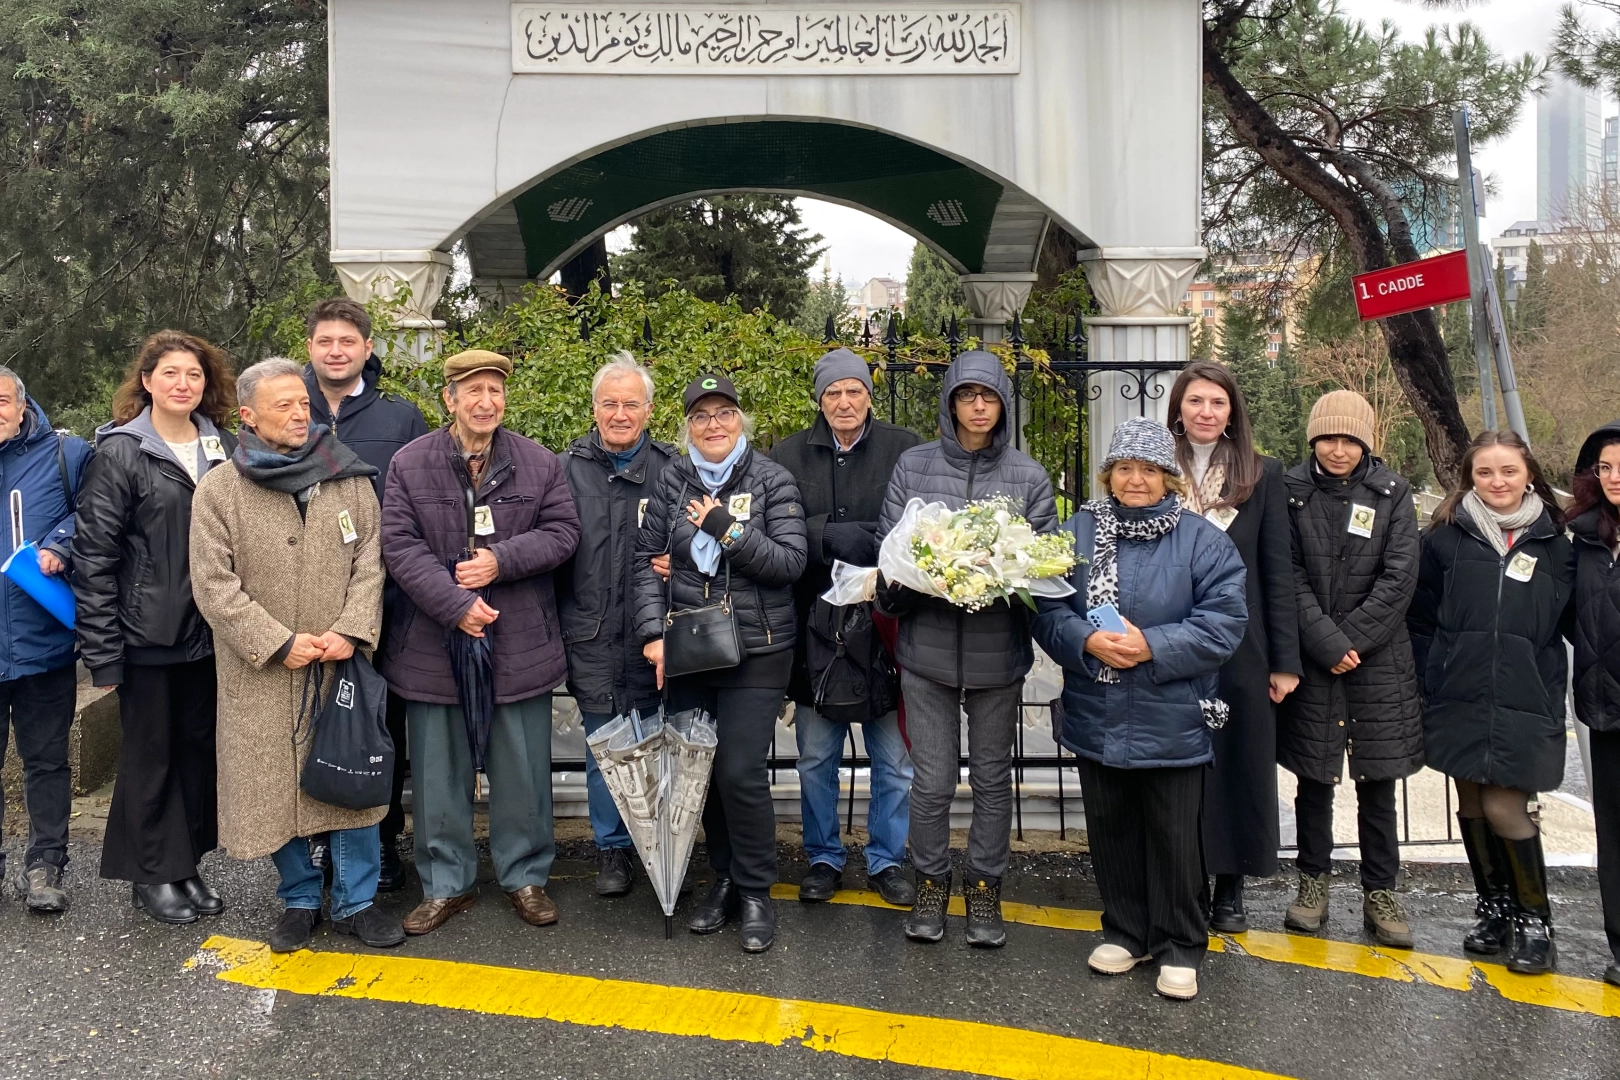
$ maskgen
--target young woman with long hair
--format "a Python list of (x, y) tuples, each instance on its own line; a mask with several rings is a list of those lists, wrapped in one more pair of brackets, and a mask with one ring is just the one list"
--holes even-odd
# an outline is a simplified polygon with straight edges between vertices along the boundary
[(1574, 579), (1571, 544), (1565, 534), (1563, 513), (1527, 444), (1513, 431), (1485, 431), (1476, 437), (1462, 460), (1458, 485), (1438, 507), (1424, 536), (1418, 586), (1408, 617), (1423, 702), (1425, 755), (1429, 765), (1454, 779), (1459, 798), (1458, 820), (1477, 889), (1476, 922), (1463, 940), (1466, 951), (1489, 955), (1508, 951), (1507, 968), (1524, 973), (1550, 972), (1556, 960), (1541, 838), (1526, 808), (1534, 792), (1557, 789), (1562, 780), (1565, 756), (1565, 698), (1569, 668), (1563, 638)]
[(1206, 870), (1216, 878), (1209, 927), (1221, 933), (1238, 933), (1249, 929), (1243, 905), (1244, 876), (1269, 877), (1277, 873), (1278, 834), (1275, 707), (1298, 685), (1301, 667), (1288, 504), (1281, 463), (1257, 452), (1244, 397), (1228, 369), (1211, 363), (1193, 363), (1183, 370), (1171, 389), (1168, 413), (1176, 444), (1176, 459), (1187, 485), (1183, 506), (1221, 529), (1236, 546), (1246, 570), (1247, 627), (1241, 645), (1220, 670), (1220, 697), (1230, 708), (1230, 722), (1213, 733), (1214, 760), (1205, 779), (1202, 831)]

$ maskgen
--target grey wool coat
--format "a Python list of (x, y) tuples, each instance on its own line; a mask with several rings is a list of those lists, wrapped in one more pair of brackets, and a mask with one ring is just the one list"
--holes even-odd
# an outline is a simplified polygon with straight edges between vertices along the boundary
[[(379, 637), (384, 576), (380, 548), (380, 509), (368, 477), (353, 477), (320, 484), (302, 519), (292, 496), (255, 484), (230, 464), (211, 470), (198, 484), (192, 503), (191, 574), (195, 602), (214, 633), (218, 687), (217, 753), (220, 842), (234, 858), (249, 859), (270, 855), (292, 838), (377, 824), (387, 808), (351, 812), (312, 800), (300, 790), (299, 776), (308, 748), (294, 750), (294, 726), (307, 672), (289, 669), (274, 656), (294, 633), (322, 634), (330, 629), (373, 648)], [(357, 536), (345, 544), (338, 519), (346, 511)]]

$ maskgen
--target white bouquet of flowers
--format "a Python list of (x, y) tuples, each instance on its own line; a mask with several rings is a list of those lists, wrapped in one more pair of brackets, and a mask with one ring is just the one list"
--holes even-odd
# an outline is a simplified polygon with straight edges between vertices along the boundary
[(1002, 497), (976, 501), (954, 511), (941, 502), (925, 503), (916, 497), (908, 503), (899, 522), (881, 544), (877, 568), (859, 568), (835, 562), (831, 588), (822, 596), (836, 606), (874, 598), (879, 571), (889, 583), (898, 583), (926, 595), (940, 597), (969, 611), (977, 611), (1000, 599), (1017, 597), (1034, 609), (1034, 596), (1063, 597), (1075, 591), (1065, 577), (1078, 562), (1069, 533), (1037, 535), (1027, 521), (1013, 510), (1011, 500)]

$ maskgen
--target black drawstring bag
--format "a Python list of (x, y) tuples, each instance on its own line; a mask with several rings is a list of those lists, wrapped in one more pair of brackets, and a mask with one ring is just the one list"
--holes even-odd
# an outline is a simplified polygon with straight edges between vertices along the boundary
[(357, 653), (335, 665), (330, 696), (322, 704), (325, 665), (318, 661), (308, 665), (294, 737), (295, 751), (308, 741), (309, 753), (301, 773), (300, 788), (315, 801), (350, 810), (369, 810), (390, 804), (396, 750), (386, 727), (387, 683), (361, 654)]

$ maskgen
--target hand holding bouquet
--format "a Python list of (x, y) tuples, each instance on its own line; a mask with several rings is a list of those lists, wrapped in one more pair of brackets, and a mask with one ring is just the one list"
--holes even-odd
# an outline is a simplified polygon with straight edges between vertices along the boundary
[(899, 522), (883, 541), (876, 570), (834, 565), (833, 586), (823, 596), (832, 604), (846, 604), (873, 597), (879, 570), (887, 582), (900, 584), (926, 595), (940, 597), (969, 611), (977, 611), (1001, 599), (1017, 596), (1033, 609), (1035, 596), (1060, 597), (1074, 592), (1064, 576), (1077, 564), (1071, 537), (1065, 533), (1038, 535), (1005, 497), (980, 500), (953, 511), (941, 502), (926, 503), (914, 498), (909, 502)]

